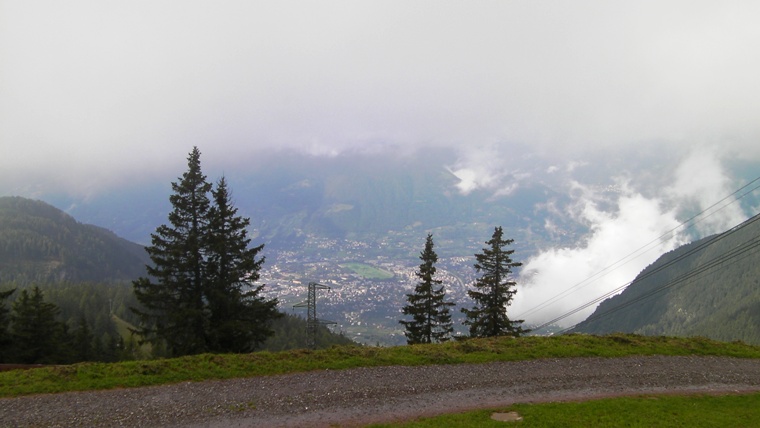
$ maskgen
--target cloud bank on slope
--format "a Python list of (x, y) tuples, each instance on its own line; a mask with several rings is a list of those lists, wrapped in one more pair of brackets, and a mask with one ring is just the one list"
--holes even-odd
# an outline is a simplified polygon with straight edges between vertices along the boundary
[[(672, 175), (672, 185), (658, 190), (652, 195), (642, 194), (631, 181), (621, 181), (617, 191), (611, 194), (575, 182), (575, 206), (567, 215), (575, 215), (578, 221), (588, 224), (590, 232), (582, 242), (567, 248), (550, 248), (528, 259), (520, 272), (518, 293), (511, 309), (514, 318), (523, 318), (531, 324), (540, 324), (565, 314), (632, 281), (638, 273), (664, 253), (699, 237), (726, 230), (749, 217), (731, 196), (696, 220), (681, 227), (681, 223), (699, 211), (705, 210), (731, 194), (738, 187), (719, 160), (700, 151), (695, 151), (681, 162)], [(575, 325), (592, 313), (596, 304), (558, 322), (562, 326)]]

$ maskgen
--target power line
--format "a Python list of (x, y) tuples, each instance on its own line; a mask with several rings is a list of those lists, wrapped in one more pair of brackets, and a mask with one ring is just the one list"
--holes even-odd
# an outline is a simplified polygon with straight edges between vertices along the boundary
[[(643, 280), (668, 268), (688, 257), (733, 234), (752, 224), (760, 219), (760, 214), (756, 215), (726, 232), (711, 237), (685, 253), (666, 263), (639, 276), (635, 280)], [(561, 315), (545, 323), (534, 329), (535, 332), (568, 317), (613, 295), (629, 286), (634, 281), (631, 281), (611, 291)], [(741, 254), (760, 245), (760, 238), (754, 236), (751, 241), (747, 241), (740, 247), (719, 258), (718, 262), (724, 261)], [(656, 288), (655, 291), (648, 293), (648, 296), (672, 286), (671, 282)], [(708, 269), (714, 266), (717, 261), (713, 260), (703, 265)], [(700, 272), (704, 271), (701, 266), (694, 272)]]
[[(715, 268), (723, 266), (723, 262), (729, 262), (724, 266), (729, 266), (757, 253), (757, 251), (749, 252), (760, 246), (760, 240), (756, 237), (753, 241), (746, 244), (721, 257), (715, 259), (667, 283), (631, 300), (614, 307), (602, 313), (590, 316), (586, 321), (594, 321), (608, 316), (618, 311), (647, 299), (667, 289), (672, 288), (689, 280), (708, 273)], [(558, 332), (563, 333), (573, 329), (575, 325)]]
[[(716, 202), (700, 212), (637, 249), (615, 262), (574, 285), (562, 292), (531, 308), (516, 317), (525, 320), (526, 316), (545, 308), (571, 293), (590, 284), (608, 273), (617, 269), (654, 248), (646, 248), (651, 245), (672, 234), (680, 228), (689, 229), (741, 199), (758, 189), (760, 185), (756, 186), (733, 199), (728, 203), (715, 210), (707, 215), (703, 216), (704, 214), (753, 184), (760, 181), (760, 177), (757, 177), (735, 191)], [(628, 283), (608, 293), (594, 301), (587, 303), (590, 305), (602, 300), (612, 294), (619, 292), (631, 283)], [(699, 216), (703, 217), (695, 221)]]

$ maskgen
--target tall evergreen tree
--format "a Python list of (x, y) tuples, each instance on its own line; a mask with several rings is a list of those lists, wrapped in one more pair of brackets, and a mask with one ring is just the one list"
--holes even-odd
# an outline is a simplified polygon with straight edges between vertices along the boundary
[[(254, 286), (265, 258), (257, 258), (264, 245), (252, 248), (246, 232), (251, 220), (239, 216), (231, 201), (226, 179), (220, 178), (216, 190), (212, 188), (201, 171), (199, 150), (195, 147), (188, 157), (188, 170), (178, 183), (172, 183), (174, 194), (169, 198), (174, 208), (169, 217), (170, 225), (161, 225), (152, 236), (152, 245), (146, 249), (154, 265), (147, 267), (148, 277), (133, 282), (135, 294), (142, 307), (132, 309), (142, 320), (137, 332), (152, 342), (157, 350), (165, 349), (168, 355), (182, 355), (206, 352), (249, 352), (272, 334), (268, 323), (280, 313), (276, 310), (277, 300), (261, 297), (263, 285)], [(209, 199), (209, 191), (214, 199)]]
[(399, 321), (406, 329), (405, 333), (408, 344), (443, 342), (449, 339), (453, 329), (449, 307), (455, 303), (445, 301), (445, 291), (441, 280), (434, 279), (436, 271), (435, 263), (439, 260), (433, 248), (434, 246), (432, 234), (428, 234), (424, 249), (420, 255), (421, 263), (418, 270), (415, 274), (419, 279), (413, 294), (407, 294), (408, 303), (402, 308), (403, 315), (411, 315), (413, 319)]
[(9, 330), (10, 320), (9, 315), (10, 311), (5, 304), (5, 300), (17, 290), (13, 289), (0, 292), (0, 363), (10, 361), (11, 353), (11, 344), (12, 344)]
[(516, 291), (516, 284), (510, 277), (513, 268), (521, 266), (523, 263), (513, 262), (511, 256), (515, 250), (505, 250), (506, 246), (512, 244), (515, 240), (503, 238), (503, 231), (501, 227), (496, 227), (491, 239), (485, 243), (489, 246), (483, 249), (481, 253), (475, 255), (476, 259), (475, 270), (482, 275), (475, 282), (475, 290), (468, 290), (468, 294), (475, 302), (475, 306), (471, 309), (461, 308), (466, 317), (464, 324), (469, 326), (470, 336), (475, 337), (506, 336), (518, 336), (526, 332), (520, 325), (524, 320), (510, 320), (507, 315), (507, 308), (511, 303)]
[(72, 354), (73, 360), (78, 362), (89, 361), (95, 361), (98, 356), (95, 352), (95, 345), (94, 347), (95, 338), (89, 325), (83, 315), (78, 318), (77, 331), (76, 329), (72, 336)]
[(212, 193), (214, 203), (209, 212), (207, 240), (207, 295), (210, 312), (210, 349), (216, 352), (249, 352), (271, 335), (270, 321), (280, 315), (276, 308), (277, 299), (266, 299), (260, 295), (264, 285), (253, 285), (259, 278), (259, 272), (264, 262), (264, 257), (256, 259), (263, 248), (263, 244), (249, 249), (251, 239), (246, 235), (250, 219), (237, 216), (237, 209), (233, 206), (225, 178), (221, 177)]
[(205, 240), (210, 202), (208, 196), (211, 187), (201, 170), (199, 150), (195, 146), (188, 157), (188, 169), (177, 183), (172, 183), (173, 194), (169, 197), (174, 210), (169, 215), (169, 225), (160, 225), (152, 235), (152, 245), (146, 248), (154, 266), (147, 266), (148, 277), (141, 278), (133, 283), (135, 295), (143, 307), (132, 309), (141, 318), (141, 325), (137, 332), (155, 344), (164, 342), (170, 355), (182, 355), (200, 353), (209, 350), (208, 322), (204, 297)]
[(12, 329), (11, 334), (15, 351), (15, 361), (28, 364), (39, 363), (57, 363), (66, 361), (61, 355), (68, 354), (66, 347), (67, 338), (65, 325), (56, 319), (60, 309), (55, 305), (44, 301), (44, 297), (39, 287), (35, 286), (30, 294), (27, 290), (22, 290), (18, 299), (14, 302), (11, 320)]

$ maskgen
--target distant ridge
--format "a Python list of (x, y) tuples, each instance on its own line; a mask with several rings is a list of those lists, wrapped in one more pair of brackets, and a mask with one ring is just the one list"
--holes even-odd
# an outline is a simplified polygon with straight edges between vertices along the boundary
[(0, 197), (0, 282), (14, 282), (21, 284), (36, 282), (90, 281), (95, 282), (128, 281), (145, 274), (145, 265), (150, 261), (143, 247), (121, 238), (110, 231), (93, 225), (81, 224), (64, 212), (44, 202), (18, 197)]
[(752, 344), (760, 344), (760, 217), (756, 216), (741, 225), (726, 232), (685, 245), (664, 255), (643, 271), (624, 292), (601, 303), (593, 314), (586, 320), (578, 324), (572, 331), (597, 334), (621, 332), (651, 335), (686, 336), (702, 336), (724, 341), (740, 340)]

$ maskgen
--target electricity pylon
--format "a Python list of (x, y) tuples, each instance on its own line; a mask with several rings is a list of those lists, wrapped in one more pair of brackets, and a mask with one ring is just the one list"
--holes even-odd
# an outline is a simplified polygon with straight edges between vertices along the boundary
[(330, 287), (313, 282), (308, 283), (308, 292), (307, 301), (294, 305), (293, 308), (298, 308), (307, 307), (307, 344), (309, 348), (316, 349), (316, 337), (319, 324), (320, 325), (326, 325), (337, 324), (336, 322), (318, 319), (316, 313), (316, 290), (322, 290), (326, 289), (330, 291)]

